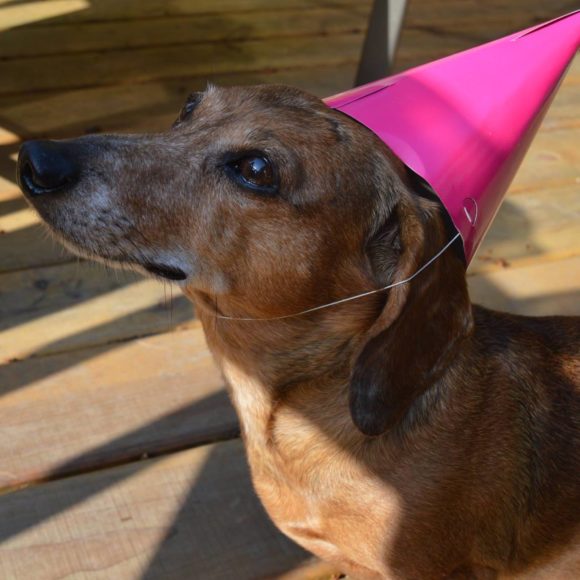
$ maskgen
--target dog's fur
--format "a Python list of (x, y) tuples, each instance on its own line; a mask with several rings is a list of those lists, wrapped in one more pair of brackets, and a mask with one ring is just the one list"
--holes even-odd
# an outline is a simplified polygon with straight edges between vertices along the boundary
[[(366, 129), (307, 94), (285, 87), (213, 88), (194, 96), (172, 130), (154, 136), (90, 136), (62, 144), (83, 165), (78, 182), (69, 191), (31, 197), (33, 204), (52, 229), (76, 252), (137, 269), (155, 264), (181, 269), (187, 277), (180, 285), (196, 305), (210, 347), (227, 380), (240, 421), (256, 490), (276, 525), (292, 539), (355, 578), (423, 579), (521, 577), (532, 578), (580, 578), (578, 451), (580, 359), (580, 325), (577, 318), (530, 318), (494, 312), (470, 304), (460, 243), (451, 248), (409, 284), (310, 314), (272, 321), (223, 320), (222, 316), (268, 318), (283, 316), (386, 285), (409, 276), (446, 244), (451, 235), (446, 216), (429, 191)], [(241, 151), (262, 151), (271, 159), (281, 185), (277, 195), (253, 194), (228, 177), (223, 163)]]

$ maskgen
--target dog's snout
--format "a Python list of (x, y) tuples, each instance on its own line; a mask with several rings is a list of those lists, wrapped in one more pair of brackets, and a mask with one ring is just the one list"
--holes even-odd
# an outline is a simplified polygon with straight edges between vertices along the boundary
[(18, 181), (24, 192), (34, 196), (59, 192), (73, 185), (78, 179), (80, 171), (80, 166), (78, 158), (72, 149), (67, 143), (47, 140), (43, 141), (31, 141), (24, 144), (20, 151), (18, 161)]

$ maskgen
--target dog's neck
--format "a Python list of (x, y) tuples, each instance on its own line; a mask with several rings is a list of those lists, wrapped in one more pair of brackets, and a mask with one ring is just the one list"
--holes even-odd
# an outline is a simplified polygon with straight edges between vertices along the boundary
[[(319, 375), (328, 376), (348, 372), (352, 358), (364, 336), (378, 315), (387, 295), (369, 297), (359, 302), (336, 306), (327, 310), (281, 320), (232, 320), (219, 317), (206, 298), (194, 291), (186, 293), (193, 301), (204, 328), (208, 343), (217, 360), (229, 360), (246, 373), (256, 377), (273, 391), (285, 390), (289, 385), (312, 379)], [(244, 316), (245, 312), (235, 311), (236, 316)]]
[[(325, 385), (327, 389), (326, 396), (335, 401), (337, 395), (335, 386), (343, 386), (345, 390), (348, 383), (353, 359), (368, 328), (380, 310), (382, 298), (363, 301), (359, 304), (349, 304), (306, 316), (276, 321), (241, 321), (220, 319), (209, 309), (203, 298), (193, 293), (187, 293), (196, 305), (198, 314), (204, 328), (208, 345), (229, 384), (233, 401), (244, 427), (244, 423), (251, 424), (253, 434), (266, 430), (266, 423), (275, 406), (295, 389), (307, 385)], [(344, 397), (344, 416), (350, 421), (347, 397)]]

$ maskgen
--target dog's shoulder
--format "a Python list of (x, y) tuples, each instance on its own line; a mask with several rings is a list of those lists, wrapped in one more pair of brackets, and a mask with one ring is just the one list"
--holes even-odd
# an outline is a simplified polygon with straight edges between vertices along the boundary
[[(513, 352), (517, 355), (528, 353), (532, 355), (544, 351), (552, 357), (561, 357), (571, 360), (575, 360), (580, 365), (580, 316), (525, 316), (491, 310), (475, 304), (473, 308), (477, 338), (483, 343), (483, 347), (492, 354), (496, 352)], [(580, 366), (577, 370), (580, 378)]]

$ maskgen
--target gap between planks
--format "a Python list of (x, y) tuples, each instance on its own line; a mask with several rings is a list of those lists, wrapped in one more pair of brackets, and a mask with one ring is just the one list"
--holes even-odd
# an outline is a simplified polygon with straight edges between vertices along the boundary
[(225, 391), (223, 380), (206, 345), (203, 331), (199, 326), (182, 332), (161, 334), (120, 344), (108, 344), (7, 365), (0, 366), (0, 456), (4, 457), (0, 477), (0, 490), (63, 477), (196, 446), (215, 440), (238, 437), (238, 423)]
[[(53, 23), (48, 25), (24, 26), (0, 32), (0, 56), (3, 60), (32, 58), (36, 56), (57, 56), (70, 53), (121, 51), (175, 45), (191, 45), (210, 42), (226, 42), (302, 36), (325, 36), (344, 33), (364, 33), (367, 29), (370, 6), (354, 6), (330, 7), (295, 10), (287, 8), (261, 12), (259, 21), (252, 12), (219, 13), (198, 15), (172, 16), (126, 21), (82, 22), (74, 25)], [(493, 13), (482, 15), (487, 27), (483, 28), (481, 19), (474, 23), (471, 18), (459, 27), (454, 23), (448, 24), (429, 21), (429, 25), (416, 21), (417, 16), (410, 13), (405, 24), (400, 53), (404, 54), (409, 47), (423, 46), (426, 42), (450, 53), (459, 46), (465, 48), (493, 40), (528, 26), (537, 20), (528, 14), (519, 14), (509, 22)], [(291, 22), (291, 27), (280, 27), (280, 21)]]
[(111, 54), (95, 53), (69, 54), (58, 58), (39, 57), (17, 61), (0, 61), (0, 75), (3, 80), (0, 93), (5, 94), (67, 88), (76, 88), (129, 83), (140, 83), (155, 80), (248, 72), (258, 72), (265, 69), (282, 69), (345, 64), (357, 62), (363, 37), (359, 34), (329, 36), (322, 42), (315, 37), (284, 38), (280, 40), (257, 41), (251, 40), (226, 44), (210, 44), (188, 45), (188, 50), (184, 50), (182, 46), (150, 48), (115, 53), (115, 58), (111, 60)]
[[(250, 13), (278, 10), (308, 10), (337, 7), (352, 8), (362, 5), (370, 9), (372, 0), (278, 0), (274, 3), (270, 0), (127, 0), (121, 2), (100, 0), (90, 6), (82, 0), (46, 0), (31, 7), (18, 5), (3, 9), (4, 27), (23, 26), (33, 27), (67, 23), (72, 25), (84, 22), (94, 22), (138, 20), (168, 16), (214, 15), (233, 12)], [(573, 0), (551, 0), (549, 7), (544, 0), (531, 0), (522, 3), (519, 12), (516, 3), (503, 0), (488, 0), (483, 8), (479, 3), (462, 0), (440, 0), (436, 2), (413, 0), (409, 5), (407, 18), (411, 21), (423, 19), (429, 23), (436, 21), (445, 22), (451, 19), (458, 24), (472, 23), (476, 15), (479, 22), (493, 19), (518, 22), (525, 15), (533, 24), (573, 11), (577, 6)], [(9, 4), (12, 0), (0, 0), (0, 6)]]
[[(203, 89), (207, 80), (220, 84), (259, 84), (264, 82), (290, 84), (309, 91), (322, 97), (347, 89), (351, 86), (356, 67), (354, 62), (336, 67), (319, 67), (291, 69), (264, 72), (213, 74), (205, 78), (187, 78), (81, 89), (0, 97), (0, 132), (0, 144), (8, 147), (7, 153), (15, 152), (19, 140), (41, 136), (60, 137), (98, 130), (102, 131), (153, 130), (168, 127), (189, 91)], [(575, 58), (542, 126), (541, 132), (578, 126), (578, 91), (573, 88), (580, 80), (580, 58)], [(11, 186), (0, 181), (0, 193)]]
[(40, 580), (85, 575), (116, 579), (199, 578), (210, 580), (230, 580), (234, 569), (238, 578), (257, 578), (282, 574), (306, 563), (311, 557), (276, 530), (266, 515), (253, 490), (242, 444), (239, 440), (206, 446), (160, 458), (118, 467), (21, 490), (0, 496), (0, 576), (4, 578), (33, 578)]
[[(55, 58), (64, 54), (90, 52), (121, 51), (177, 45), (193, 45), (207, 43), (240, 41), (307, 36), (323, 37), (335, 34), (365, 33), (368, 22), (369, 10), (364, 7), (353, 6), (347, 9), (331, 8), (327, 9), (274, 11), (262, 13), (259, 20), (251, 13), (218, 14), (193, 17), (165, 18), (120, 22), (80, 23), (74, 26), (54, 24), (46, 27), (18, 28), (0, 33), (0, 57), (4, 60), (33, 58), (37, 56), (51, 56)], [(281, 21), (292, 22), (291, 26), (280, 27)]]

